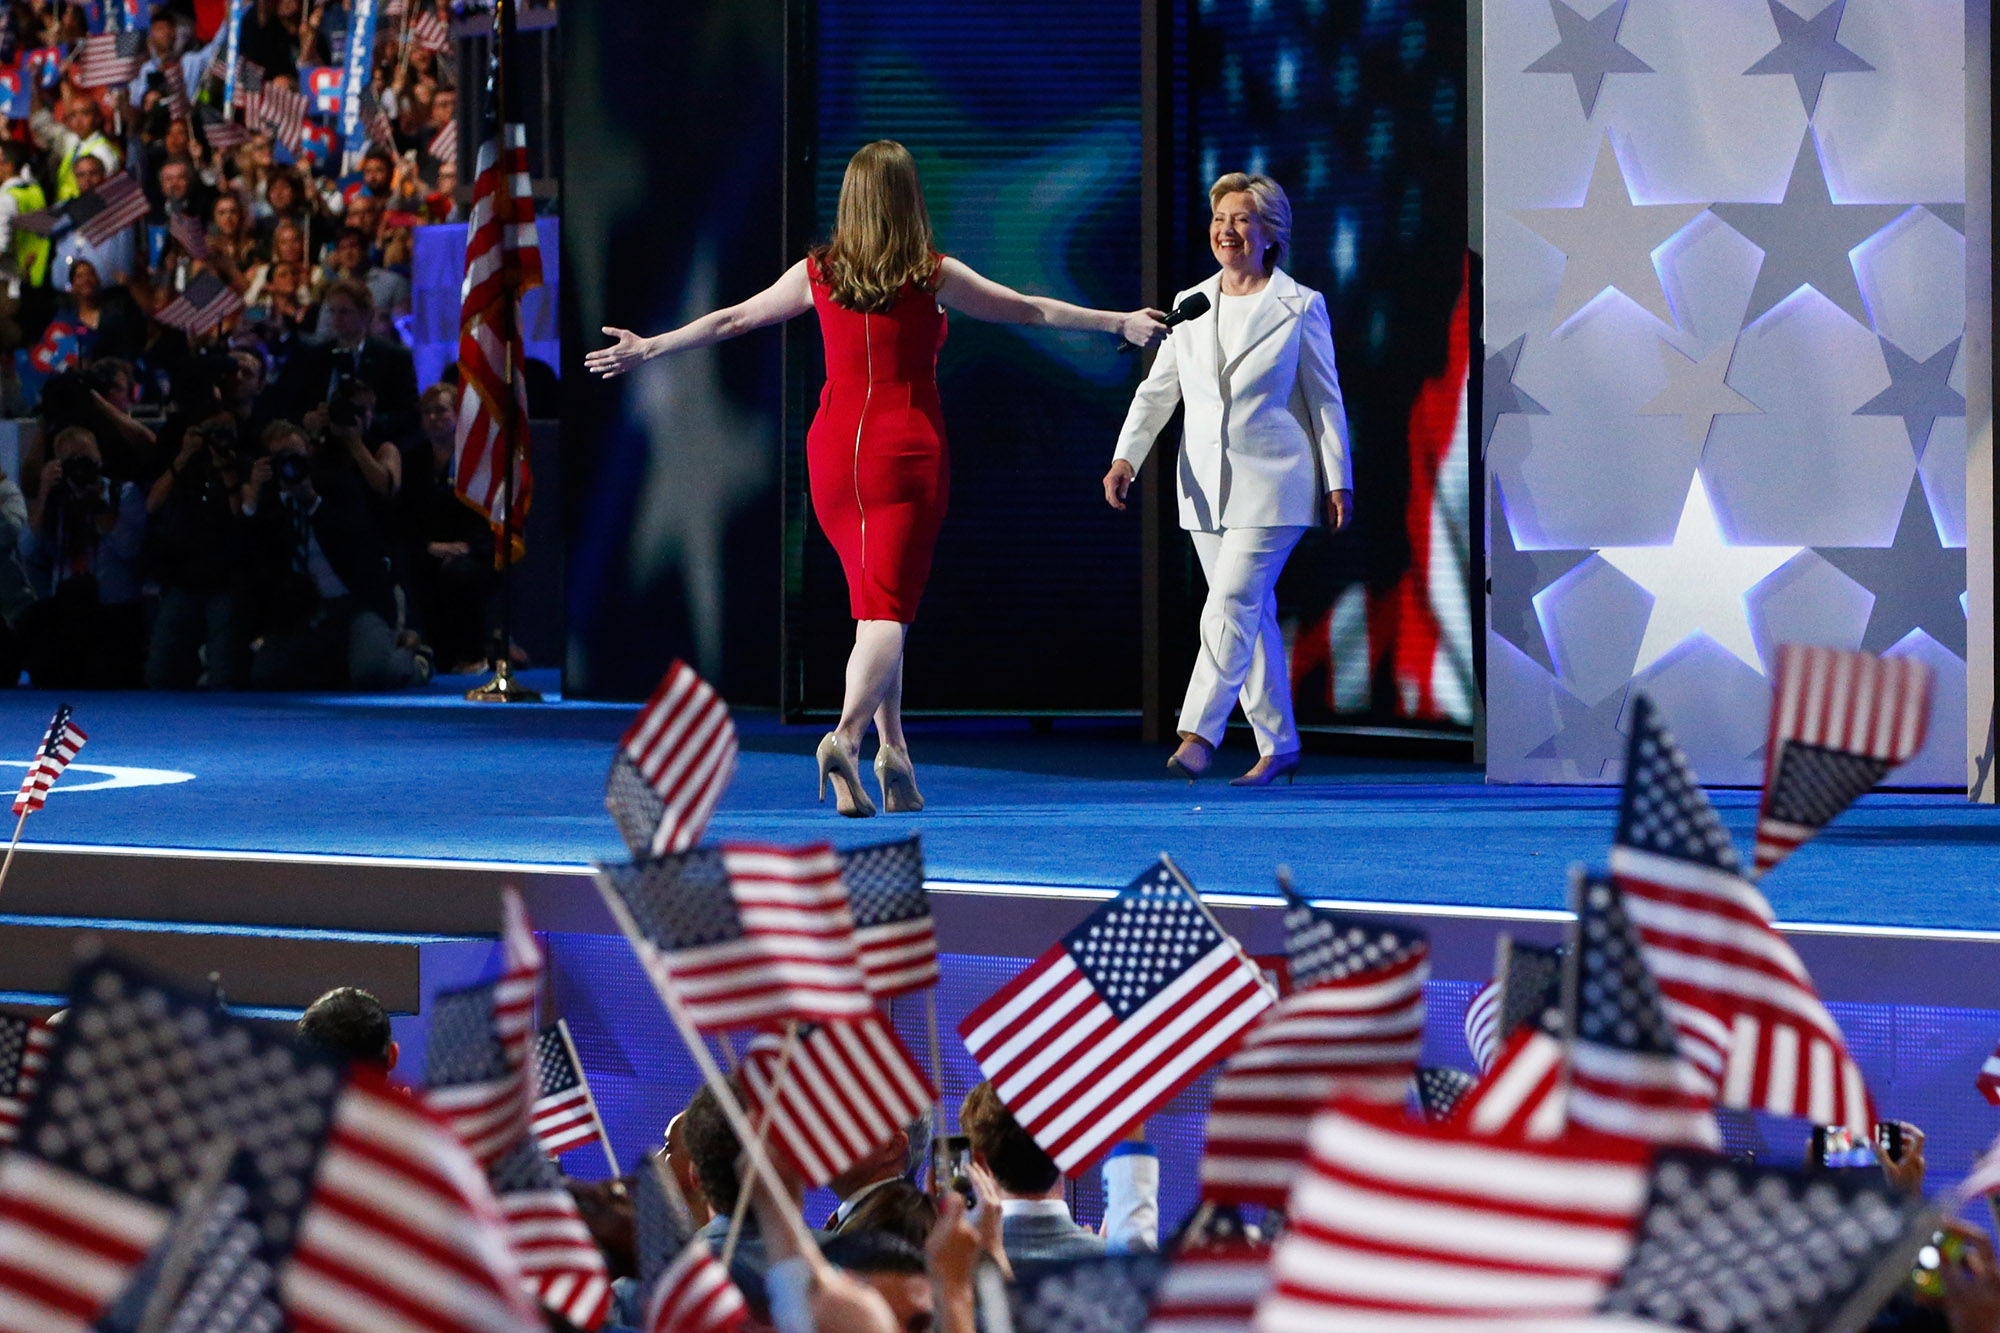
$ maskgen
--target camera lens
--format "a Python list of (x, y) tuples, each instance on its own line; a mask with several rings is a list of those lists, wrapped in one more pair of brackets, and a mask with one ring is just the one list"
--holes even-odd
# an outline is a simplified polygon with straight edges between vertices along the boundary
[(295, 484), (305, 479), (309, 471), (308, 462), (304, 456), (294, 452), (286, 452), (275, 455), (273, 463), (274, 472), (282, 483)]
[(101, 468), (96, 460), (84, 455), (72, 455), (61, 460), (63, 480), (72, 488), (83, 489), (92, 487), (101, 479)]

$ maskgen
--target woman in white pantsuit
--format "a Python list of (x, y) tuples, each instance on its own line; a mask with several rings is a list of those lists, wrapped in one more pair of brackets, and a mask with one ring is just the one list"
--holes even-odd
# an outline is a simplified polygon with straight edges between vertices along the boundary
[(1198, 292), (1208, 297), (1210, 311), (1173, 329), (1128, 411), (1103, 491), (1112, 508), (1124, 509), (1129, 487), (1177, 404), (1186, 404), (1177, 472), (1181, 525), (1189, 531), (1210, 589), (1201, 616), (1200, 652), (1178, 721), (1181, 742), (1168, 767), (1192, 779), (1207, 771), (1239, 697), (1261, 753), (1256, 765), (1231, 785), (1263, 785), (1296, 771), (1300, 748), (1273, 588), (1287, 558), (1307, 528), (1324, 520), (1338, 530), (1352, 517), (1352, 479), (1347, 430), (1324, 298), (1277, 267), (1287, 250), (1291, 217), (1284, 191), (1266, 176), (1230, 173), (1211, 186), (1210, 247), (1221, 268), (1217, 275), (1175, 297), (1175, 304)]

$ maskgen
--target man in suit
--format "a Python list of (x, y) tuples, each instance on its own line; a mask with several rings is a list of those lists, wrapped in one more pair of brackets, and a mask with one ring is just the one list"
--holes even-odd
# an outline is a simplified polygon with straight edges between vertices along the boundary
[(1001, 1192), (1003, 1246), (1011, 1264), (1090, 1257), (1112, 1250), (1152, 1249), (1157, 1247), (1157, 1159), (1144, 1146), (1115, 1153), (1104, 1163), (1109, 1247), (1105, 1238), (1078, 1225), (1068, 1212), (1060, 1170), (1000, 1100), (990, 1081), (982, 1081), (970, 1090), (960, 1108), (960, 1126), (970, 1140), (974, 1160), (991, 1172)]
[(836, 1236), (877, 1223), (888, 1198), (877, 1198), (893, 1192), (890, 1187), (922, 1176), (931, 1136), (931, 1116), (927, 1110), (909, 1125), (896, 1130), (874, 1150), (829, 1183), (840, 1202), (823, 1229)]
[(293, 356), (282, 379), (280, 397), (289, 418), (302, 420), (308, 411), (331, 401), (342, 380), (357, 379), (372, 386), (378, 394), (373, 426), (379, 439), (400, 440), (416, 432), (418, 394), (413, 362), (409, 351), (393, 340), (368, 334), (375, 303), (365, 282), (344, 278), (331, 284), (323, 302), (330, 337), (307, 345)]

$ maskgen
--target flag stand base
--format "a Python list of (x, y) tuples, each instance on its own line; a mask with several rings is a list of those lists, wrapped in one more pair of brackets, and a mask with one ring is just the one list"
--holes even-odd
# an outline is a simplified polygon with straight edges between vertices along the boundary
[(493, 679), (469, 691), (464, 696), (467, 701), (489, 703), (541, 703), (544, 696), (515, 679), (510, 661), (503, 655), (498, 659)]

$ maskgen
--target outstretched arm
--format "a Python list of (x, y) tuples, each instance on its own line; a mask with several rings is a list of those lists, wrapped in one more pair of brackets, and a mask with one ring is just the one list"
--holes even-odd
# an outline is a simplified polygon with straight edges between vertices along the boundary
[(644, 338), (628, 330), (607, 326), (602, 331), (616, 340), (611, 346), (590, 351), (586, 357), (586, 369), (609, 378), (633, 370), (641, 363), (657, 356), (706, 347), (797, 316), (813, 308), (805, 261), (801, 259), (765, 290), (739, 304), (709, 313), (677, 329)]
[(947, 257), (943, 261), (943, 277), (937, 296), (942, 305), (978, 320), (1114, 333), (1139, 346), (1147, 346), (1165, 334), (1162, 312), (1146, 309), (1123, 313), (1089, 309), (1050, 298), (1025, 295), (979, 275), (958, 259)]

